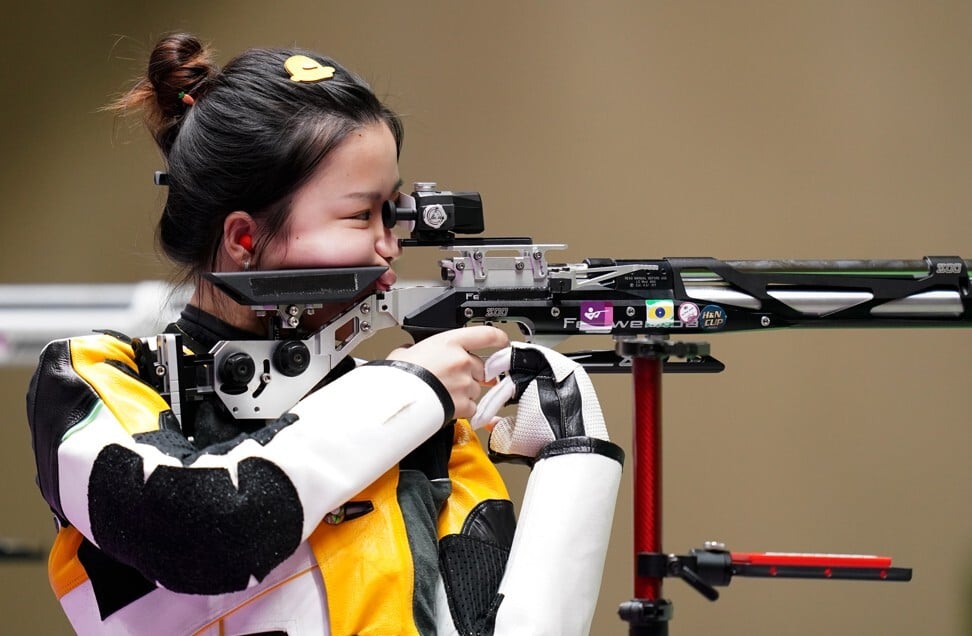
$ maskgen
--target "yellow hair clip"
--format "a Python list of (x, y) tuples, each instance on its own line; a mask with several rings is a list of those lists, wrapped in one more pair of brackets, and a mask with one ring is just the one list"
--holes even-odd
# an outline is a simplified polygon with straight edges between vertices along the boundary
[(285, 69), (289, 72), (291, 81), (304, 82), (316, 82), (332, 78), (335, 72), (335, 68), (328, 66), (324, 66), (312, 58), (302, 55), (293, 55), (285, 61)]

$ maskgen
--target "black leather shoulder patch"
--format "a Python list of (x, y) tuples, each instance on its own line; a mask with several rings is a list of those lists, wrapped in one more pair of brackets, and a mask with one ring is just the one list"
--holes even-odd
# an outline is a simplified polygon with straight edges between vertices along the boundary
[(516, 526), (516, 521), (513, 504), (510, 500), (497, 499), (483, 500), (475, 506), (464, 521), (461, 534), (479, 539), (509, 550), (512, 544)]
[(95, 391), (74, 371), (71, 360), (69, 340), (60, 340), (50, 343), (41, 354), (38, 366), (30, 382), (27, 397), (27, 413), (37, 468), (38, 484), (44, 497), (55, 512), (63, 518), (59, 494), (57, 454), (59, 445), (66, 431), (86, 418), (99, 399)]

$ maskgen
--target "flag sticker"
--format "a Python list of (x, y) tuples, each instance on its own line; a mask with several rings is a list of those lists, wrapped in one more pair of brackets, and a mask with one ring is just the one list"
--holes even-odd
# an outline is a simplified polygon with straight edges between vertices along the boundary
[(579, 328), (582, 330), (603, 329), (612, 327), (613, 323), (613, 307), (611, 303), (607, 302), (582, 302), (580, 308), (580, 315)]
[(646, 325), (651, 326), (671, 326), (674, 319), (674, 301), (670, 299), (660, 299), (652, 300), (646, 300), (647, 316)]

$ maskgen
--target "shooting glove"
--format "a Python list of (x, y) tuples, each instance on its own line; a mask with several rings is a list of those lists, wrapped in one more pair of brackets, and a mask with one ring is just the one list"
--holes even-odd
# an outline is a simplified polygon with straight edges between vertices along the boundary
[(560, 353), (537, 345), (516, 342), (493, 355), (485, 363), (486, 379), (506, 376), (483, 397), (473, 418), (473, 427), (489, 424), (503, 405), (516, 404), (515, 416), (498, 419), (488, 442), (492, 461), (523, 461), (533, 467), (523, 498), (510, 553), (497, 596), (502, 598), (495, 616), (495, 634), (589, 634), (600, 583), (622, 469), (624, 450), (609, 441), (599, 402), (587, 373), (581, 366)]
[(482, 399), (472, 420), (474, 429), (490, 423), (503, 405), (517, 404), (516, 416), (501, 418), (496, 422), (489, 439), (490, 456), (495, 461), (524, 461), (530, 465), (543, 448), (554, 441), (577, 437), (595, 438), (608, 441), (608, 435), (598, 399), (590, 379), (582, 366), (556, 351), (534, 344), (514, 342), (509, 348), (496, 352), (485, 363), (486, 381), (505, 375)]

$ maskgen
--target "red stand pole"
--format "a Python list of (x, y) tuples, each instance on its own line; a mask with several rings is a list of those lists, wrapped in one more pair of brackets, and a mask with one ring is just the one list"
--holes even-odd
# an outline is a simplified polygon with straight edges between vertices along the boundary
[[(662, 478), (661, 399), (662, 359), (637, 356), (633, 358), (634, 408), (634, 499), (633, 503), (634, 519), (634, 551), (636, 564), (639, 553), (661, 553), (662, 512)], [(634, 585), (635, 598), (653, 601), (661, 598), (662, 579), (638, 575), (636, 566)]]
[(661, 516), (662, 496), (661, 382), (665, 361), (669, 355), (680, 350), (661, 339), (633, 339), (618, 339), (617, 352), (632, 361), (634, 404), (633, 456), (634, 466), (633, 488), (634, 538), (634, 598), (619, 605), (619, 616), (629, 624), (629, 636), (668, 636), (668, 624), (673, 615), (673, 605), (662, 597), (662, 581), (668, 571), (667, 560), (661, 548), (662, 520)]

